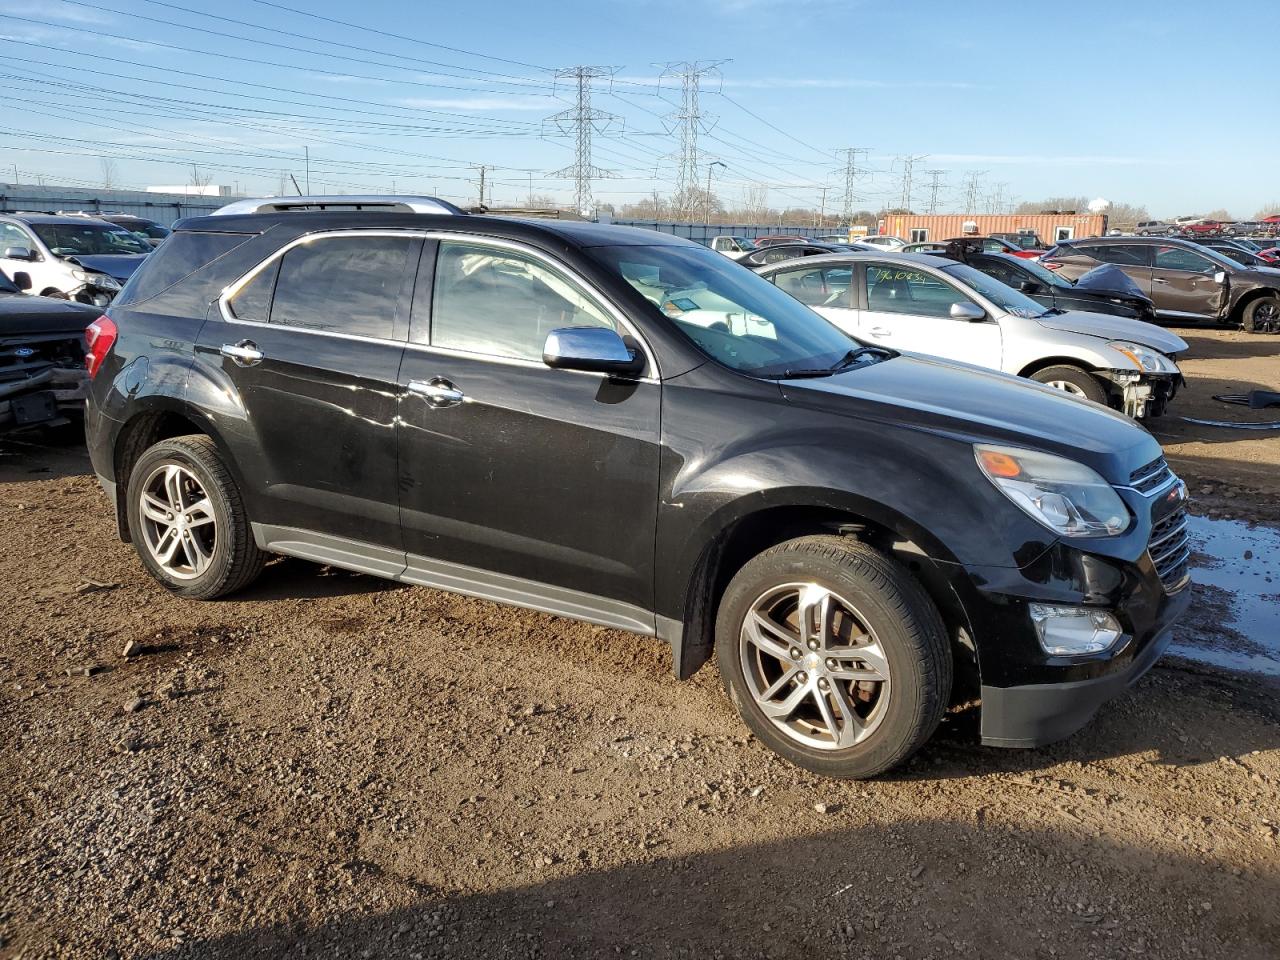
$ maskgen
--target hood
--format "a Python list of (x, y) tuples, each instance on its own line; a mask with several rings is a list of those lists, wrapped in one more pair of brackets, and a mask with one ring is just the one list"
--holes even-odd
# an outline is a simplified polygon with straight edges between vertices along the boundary
[(0, 294), (0, 340), (29, 336), (39, 336), (63, 333), (82, 333), (88, 325), (103, 314), (101, 309), (69, 301), (24, 294)]
[(106, 274), (123, 283), (129, 279), (136, 269), (146, 258), (147, 254), (109, 254), (105, 255), (77, 255), (64, 258), (69, 261)]
[(1095, 293), (1105, 293), (1128, 297), (1137, 297), (1145, 300), (1149, 299), (1137, 284), (1117, 266), (1110, 264), (1104, 264), (1086, 272), (1077, 279), (1074, 286), (1079, 289)]
[(1003, 443), (1041, 449), (1085, 463), (1113, 482), (1126, 482), (1134, 469), (1161, 456), (1161, 448), (1154, 438), (1134, 421), (1103, 406), (1027, 380), (989, 370), (919, 355), (903, 354), (892, 359), (827, 378), (783, 381), (780, 385), (788, 402), (816, 406), (827, 412), (892, 422), (897, 426), (947, 434), (962, 441)]
[(1161, 327), (1134, 319), (1112, 315), (1081, 311), (1069, 311), (1061, 314), (1037, 317), (1034, 321), (1049, 329), (1098, 337), (1109, 340), (1124, 340), (1150, 347), (1164, 354), (1180, 354), (1188, 349), (1188, 344), (1180, 337)]

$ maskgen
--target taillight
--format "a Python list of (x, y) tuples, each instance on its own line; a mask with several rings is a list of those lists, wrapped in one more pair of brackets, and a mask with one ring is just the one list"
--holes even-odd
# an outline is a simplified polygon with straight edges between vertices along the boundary
[(1039, 262), (1048, 269), (1056, 271), (1062, 268), (1063, 264), (1057, 262), (1049, 261), (1041, 259)]
[(95, 377), (104, 360), (117, 338), (118, 331), (116, 325), (107, 315), (103, 315), (88, 326), (85, 332), (85, 337), (88, 347), (85, 359), (85, 366), (91, 379)]

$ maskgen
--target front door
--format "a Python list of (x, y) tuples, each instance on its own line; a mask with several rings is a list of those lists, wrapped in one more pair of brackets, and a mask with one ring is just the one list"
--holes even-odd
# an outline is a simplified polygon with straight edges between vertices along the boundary
[(518, 244), (496, 241), (443, 240), (426, 248), (415, 294), (411, 338), (401, 371), (402, 393), (398, 423), (401, 512), (409, 567), (405, 579), (644, 630), (652, 630), (653, 553), (658, 495), (661, 388), (651, 367), (640, 380), (618, 380), (599, 374), (550, 369), (541, 361), (546, 337), (553, 328), (603, 325), (628, 333), (615, 312), (563, 267)]
[(1225, 268), (1199, 253), (1180, 247), (1170, 245), (1157, 247), (1151, 275), (1151, 295), (1158, 312), (1167, 316), (1212, 319), (1218, 317), (1227, 285), (1215, 279), (1216, 274), (1225, 272)]
[(951, 318), (950, 311), (953, 304), (973, 301), (968, 294), (932, 273), (900, 265), (870, 262), (865, 264), (864, 276), (866, 307), (861, 311), (859, 336), (868, 341), (901, 350), (921, 353), (1000, 370), (1002, 358), (1001, 328), (994, 318), (976, 322)]
[(409, 295), (422, 241), (418, 237), (374, 233), (320, 237), (290, 248), (264, 266), (227, 299), (225, 316), (216, 303), (199, 337), (198, 362), (214, 367), (240, 401), (242, 413), (230, 415), (223, 433), (244, 476), (250, 517), (257, 523), (277, 528), (272, 537), (296, 540), (298, 530), (401, 550), (394, 425), (398, 407), (397, 378), (407, 332)]

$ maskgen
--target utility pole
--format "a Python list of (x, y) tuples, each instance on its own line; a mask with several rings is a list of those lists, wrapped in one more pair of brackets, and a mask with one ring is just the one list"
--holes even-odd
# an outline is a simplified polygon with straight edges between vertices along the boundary
[(976, 213), (980, 194), (980, 187), (981, 179), (989, 171), (971, 171), (966, 178), (964, 213), (969, 214)]
[(821, 187), (821, 194), (820, 209), (817, 220), (814, 225), (816, 227), (825, 226), (825, 212), (826, 196), (829, 188), (826, 184)]
[(917, 155), (899, 157), (903, 165), (901, 199), (900, 208), (906, 211), (910, 210), (913, 180), (913, 170), (915, 163), (927, 158), (927, 155)]
[(305, 168), (305, 175), (306, 195), (310, 196), (309, 161), (309, 146), (304, 146)]
[(594, 166), (592, 162), (592, 138), (594, 133), (604, 133), (613, 123), (621, 121), (618, 116), (591, 107), (592, 81), (602, 77), (612, 77), (615, 68), (600, 66), (578, 66), (556, 70), (554, 76), (556, 80), (572, 79), (576, 87), (576, 105), (547, 118), (545, 122), (554, 124), (561, 135), (573, 136), (575, 140), (575, 159), (572, 165), (553, 172), (550, 176), (572, 178), (575, 186), (575, 208), (579, 214), (590, 218), (594, 210), (590, 181), (613, 176), (612, 172)]
[(928, 208), (928, 214), (935, 214), (937, 211), (938, 196), (941, 185), (941, 179), (945, 174), (946, 170), (933, 169), (925, 172), (930, 176), (930, 200)]
[(473, 168), (478, 170), (479, 176), (478, 180), (479, 186), (479, 199), (478, 204), (481, 208), (485, 206), (485, 198), (486, 180), (487, 172), (494, 168), (490, 165), (485, 165), (475, 165)]
[(860, 199), (854, 192), (854, 186), (858, 178), (862, 175), (858, 167), (858, 155), (867, 153), (869, 148), (849, 147), (836, 151), (836, 156), (843, 156), (846, 161), (842, 169), (833, 172), (844, 174), (844, 191), (842, 197), (842, 220), (847, 226), (851, 223), (854, 211), (855, 200)]
[(680, 151), (677, 173), (676, 196), (680, 212), (691, 219), (694, 212), (695, 195), (699, 177), (698, 137), (701, 132), (710, 130), (713, 117), (700, 109), (701, 84), (705, 77), (718, 75), (718, 66), (726, 61), (667, 62), (660, 78), (677, 77), (681, 80), (681, 105), (679, 110), (667, 115), (665, 119), (680, 130)]

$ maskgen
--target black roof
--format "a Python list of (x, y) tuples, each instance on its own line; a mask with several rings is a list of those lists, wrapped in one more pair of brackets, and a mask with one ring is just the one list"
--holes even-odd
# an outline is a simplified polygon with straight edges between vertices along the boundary
[(569, 243), (577, 247), (632, 245), (636, 246), (675, 245), (702, 247), (695, 242), (653, 230), (585, 221), (510, 218), (478, 215), (454, 215), (367, 211), (287, 211), (280, 212), (214, 216), (182, 219), (173, 225), (175, 231), (250, 233), (256, 234), (278, 225), (294, 235), (320, 231), (365, 228), (410, 229), (461, 232), (507, 238)]

